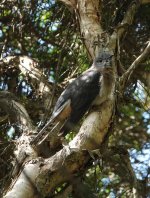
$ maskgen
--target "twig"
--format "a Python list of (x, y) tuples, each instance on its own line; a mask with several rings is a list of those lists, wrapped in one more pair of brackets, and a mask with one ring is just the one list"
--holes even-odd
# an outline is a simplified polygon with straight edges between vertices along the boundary
[(142, 54), (137, 57), (137, 58), (128, 69), (125, 73), (121, 76), (120, 81), (121, 88), (124, 89), (126, 83), (130, 80), (133, 73), (139, 64), (146, 58), (147, 58), (148, 55), (150, 55), (150, 41), (149, 41), (147, 46), (144, 50)]

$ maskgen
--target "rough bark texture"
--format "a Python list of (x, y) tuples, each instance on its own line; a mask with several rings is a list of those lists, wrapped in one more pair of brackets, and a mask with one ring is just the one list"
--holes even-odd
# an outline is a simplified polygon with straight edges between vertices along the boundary
[[(22, 149), (28, 151), (25, 156), (26, 156), (24, 161), (20, 168), (20, 171), (11, 187), (6, 194), (5, 197), (6, 198), (44, 197), (52, 194), (56, 187), (60, 185), (65, 182), (71, 182), (75, 175), (81, 171), (83, 171), (90, 158), (90, 156), (87, 151), (95, 150), (95, 149), (99, 148), (105, 137), (109, 131), (109, 126), (113, 121), (113, 117), (115, 109), (115, 105), (114, 105), (116, 97), (115, 95), (116, 77), (116, 69), (115, 60), (113, 61), (114, 73), (114, 77), (112, 93), (112, 97), (104, 103), (91, 111), (83, 123), (78, 134), (76, 136), (70, 143), (52, 156), (46, 159), (37, 158), (36, 147), (34, 151), (30, 146), (29, 141), (30, 138), (23, 136), (18, 141), (18, 151)], [(100, 17), (98, 14), (99, 5), (99, 0), (79, 0), (75, 1), (71, 0), (62, 0), (62, 2), (69, 6), (69, 9), (74, 11), (78, 19), (80, 27), (81, 34), (86, 47), (88, 51), (93, 59), (97, 53), (94, 46), (95, 41), (98, 41), (98, 39), (101, 35), (103, 31), (101, 25)], [(119, 29), (117, 35), (115, 31), (109, 38), (106, 34), (106, 38), (110, 41), (107, 50), (111, 52), (116, 50), (116, 42), (122, 35), (126, 29), (123, 24)], [(138, 9), (139, 4), (134, 3), (127, 11), (122, 23), (130, 25), (132, 23), (137, 7)], [(132, 71), (129, 67), (128, 75), (130, 75), (135, 71), (135, 66)], [(39, 77), (35, 77), (38, 71), (36, 69), (34, 76), (37, 80)], [(101, 50), (99, 45), (97, 45), (95, 48)], [(20, 69), (24, 70), (20, 63)], [(25, 64), (24, 61), (25, 66), (30, 65), (29, 63)], [(122, 80), (123, 82), (125, 77), (124, 76)], [(143, 1), (144, 4), (147, 1)], [(138, 64), (142, 61), (140, 60)], [(28, 121), (30, 124), (32, 123)]]
[[(93, 59), (97, 53), (99, 49), (98, 48), (96, 44), (95, 46), (95, 42), (98, 42), (98, 38), (102, 36), (101, 35), (103, 31), (100, 24), (100, 17), (98, 13), (99, 13), (99, 2), (98, 0), (92, 1), (82, 0), (78, 0), (76, 6), (76, 10), (80, 27), (80, 29), (81, 35), (85, 43), (85, 45), (90, 55), (91, 55)], [(92, 23), (92, 27), (91, 25)]]
[(12, 94), (6, 91), (1, 91), (0, 94), (0, 105), (1, 107), (5, 112), (9, 114), (9, 118), (12, 124), (13, 123), (18, 123), (18, 126), (19, 130), (25, 132), (29, 131), (31, 132), (35, 130), (35, 129), (27, 112), (25, 108), (21, 105), (16, 97)]

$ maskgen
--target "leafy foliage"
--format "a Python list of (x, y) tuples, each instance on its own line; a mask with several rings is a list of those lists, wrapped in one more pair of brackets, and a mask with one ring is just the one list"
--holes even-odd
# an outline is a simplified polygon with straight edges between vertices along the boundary
[[(69, 79), (73, 78), (88, 68), (90, 61), (84, 48), (78, 25), (76, 18), (65, 6), (58, 2), (51, 0), (36, 0), (20, 1), (14, 0), (12, 1), (4, 1), (0, 5), (0, 47), (1, 59), (10, 56), (16, 56), (25, 55), (30, 57), (38, 62), (38, 69), (40, 69), (50, 85), (54, 87), (56, 82), (58, 84), (55, 94), (57, 96), (67, 83)], [(142, 75), (137, 82), (137, 78), (133, 79), (133, 84), (127, 86), (125, 94), (119, 101), (118, 109), (114, 131), (111, 135), (108, 143), (110, 147), (119, 146), (129, 150), (131, 161), (139, 179), (146, 182), (149, 176), (148, 169), (148, 162), (149, 156), (146, 154), (149, 148), (150, 120), (150, 113), (149, 109), (150, 105), (147, 83), (143, 80)], [(122, 160), (117, 152), (111, 157), (107, 157), (96, 161), (96, 165), (92, 165), (87, 171), (83, 179), (99, 197), (128, 197), (132, 194), (130, 185), (132, 182), (127, 175), (126, 165), (121, 165)], [(40, 119), (42, 101), (41, 94), (37, 94), (36, 87), (32, 87), (31, 79), (28, 75), (24, 75), (19, 69), (10, 64), (9, 66), (0, 67), (0, 89), (10, 91), (19, 98), (26, 108), (34, 123), (37, 124)], [(141, 52), (149, 36), (150, 14), (150, 5), (144, 5), (138, 10), (133, 24), (128, 31), (127, 35), (122, 38), (119, 45), (120, 49), (120, 58), (123, 68), (127, 69), (130, 65)], [(13, 145), (11, 141), (16, 139), (20, 134), (15, 131), (11, 137), (10, 132), (11, 127), (16, 127), (18, 123), (10, 123), (9, 117), (8, 113), (3, 111), (0, 106), (0, 158), (1, 162), (0, 181), (0, 187), (2, 191), (5, 182), (8, 179), (11, 168), (10, 161), (13, 156)], [(125, 12), (130, 5), (130, 1), (125, 1), (111, 0), (109, 1), (103, 1), (102, 12), (102, 24), (105, 30), (110, 33), (119, 25)], [(150, 60), (146, 61), (137, 74), (150, 71)], [(144, 169), (138, 167), (139, 163)], [(68, 138), (72, 138), (72, 133)], [(148, 195), (147, 191), (144, 196)]]

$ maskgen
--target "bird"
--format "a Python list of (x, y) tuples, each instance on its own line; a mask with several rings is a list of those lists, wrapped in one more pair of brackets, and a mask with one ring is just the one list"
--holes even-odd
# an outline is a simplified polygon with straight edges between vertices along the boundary
[(59, 122), (63, 123), (65, 121), (64, 125), (62, 126), (60, 134), (66, 135), (81, 119), (91, 106), (95, 105), (99, 105), (105, 101), (110, 95), (112, 87), (112, 74), (113, 70), (112, 65), (112, 53), (108, 52), (101, 52), (94, 60), (92, 66), (80, 75), (67, 86), (58, 99), (54, 107), (51, 117), (47, 123), (41, 130), (37, 135), (31, 142), (31, 144), (33, 144), (50, 132), (44, 130), (53, 122)]

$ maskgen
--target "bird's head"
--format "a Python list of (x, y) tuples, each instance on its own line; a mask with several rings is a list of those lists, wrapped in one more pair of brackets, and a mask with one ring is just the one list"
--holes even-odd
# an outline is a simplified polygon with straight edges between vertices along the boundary
[(112, 70), (112, 57), (113, 55), (107, 52), (103, 52), (99, 54), (95, 59), (93, 63), (93, 66), (98, 70), (103, 73), (108, 72), (111, 70)]

